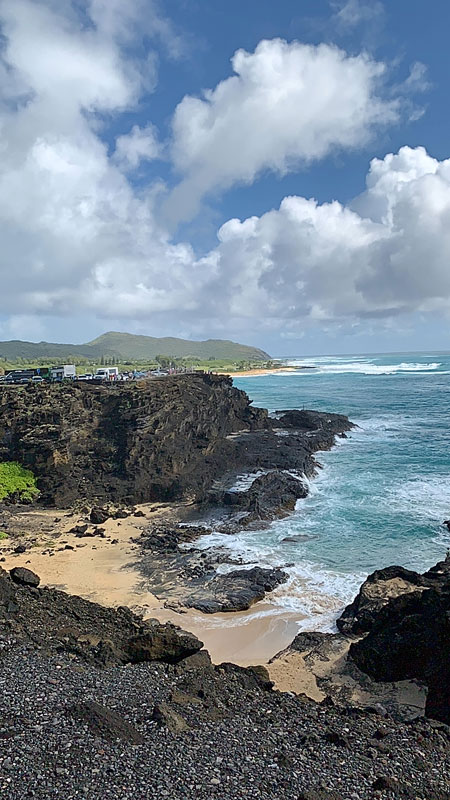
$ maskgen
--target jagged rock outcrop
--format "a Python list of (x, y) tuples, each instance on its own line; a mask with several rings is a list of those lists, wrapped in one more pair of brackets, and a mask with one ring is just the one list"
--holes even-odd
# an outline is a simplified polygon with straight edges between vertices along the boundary
[(11, 577), (0, 567), (0, 641), (11, 639), (18, 643), (28, 643), (39, 647), (47, 652), (66, 652), (75, 654), (86, 662), (100, 666), (157, 661), (174, 664), (198, 652), (204, 645), (197, 637), (171, 624), (162, 624), (155, 620), (144, 621), (126, 608), (107, 608), (61, 591), (45, 588), (38, 588), (34, 585), (22, 585), (14, 582), (14, 573)]
[(227, 458), (232, 460), (233, 446), (226, 438), (232, 432), (270, 426), (266, 412), (252, 408), (246, 394), (234, 388), (231, 379), (224, 376), (194, 374), (174, 376), (165, 379), (104, 386), (92, 386), (88, 384), (17, 387), (5, 387), (0, 394), (0, 460), (15, 460), (32, 469), (38, 478), (43, 501), (65, 506), (78, 498), (132, 502), (176, 499), (187, 493), (201, 494), (204, 484), (209, 483)]
[(412, 678), (423, 681), (428, 687), (426, 715), (450, 724), (450, 556), (422, 575), (417, 577), (418, 584), (415, 591), (409, 587), (402, 593), (390, 598), (372, 617), (369, 632), (363, 639), (351, 645), (350, 655), (359, 668), (378, 681), (396, 681)]
[(406, 569), (400, 566), (392, 566), (375, 571), (365, 580), (353, 602), (346, 607), (337, 622), (337, 627), (342, 633), (359, 635), (370, 631), (379, 618), (381, 611), (395, 598), (413, 592), (420, 592), (427, 588), (443, 589), (450, 584), (450, 557), (443, 561), (439, 562), (429, 570), (422, 574)]
[(344, 415), (319, 412), (311, 410), (301, 409), (277, 411), (277, 424), (281, 427), (291, 429), (295, 429), (302, 432), (311, 432), (325, 431), (332, 434), (339, 435), (349, 428), (344, 426), (348, 419)]
[(279, 471), (272, 471), (255, 479), (248, 490), (238, 492), (228, 491), (223, 494), (222, 501), (224, 505), (246, 512), (246, 517), (240, 520), (241, 524), (247, 524), (259, 520), (270, 520), (276, 517), (281, 517), (294, 510), (296, 501), (307, 496), (308, 490), (304, 482), (291, 474)]
[(353, 602), (346, 607), (337, 622), (337, 627), (341, 633), (358, 635), (369, 631), (375, 623), (381, 610), (394, 598), (407, 593), (417, 591), (426, 584), (423, 577), (417, 573), (399, 566), (392, 566), (374, 572), (365, 580)]
[(215, 613), (221, 611), (229, 612), (246, 610), (258, 601), (263, 599), (266, 593), (273, 591), (277, 586), (285, 582), (288, 577), (287, 573), (280, 569), (265, 569), (258, 566), (251, 569), (235, 570), (223, 575), (217, 574), (185, 599), (184, 602), (187, 607), (193, 607), (205, 613)]
[(205, 499), (215, 480), (228, 472), (261, 469), (295, 469), (307, 475), (314, 471), (313, 452), (333, 446), (334, 435), (353, 427), (344, 416), (311, 412), (317, 425), (315, 429), (306, 432), (293, 429), (289, 435), (279, 436), (276, 429), (286, 430), (287, 424), (270, 418), (265, 410), (252, 407), (247, 395), (233, 386), (230, 377), (201, 373), (171, 376), (164, 379), (102, 386), (85, 384), (14, 387), (4, 387), (0, 395), (0, 460), (16, 460), (36, 473), (43, 503), (64, 506), (81, 497), (101, 506), (106, 502), (134, 503), (155, 500), (169, 501), (188, 496), (200, 501)]

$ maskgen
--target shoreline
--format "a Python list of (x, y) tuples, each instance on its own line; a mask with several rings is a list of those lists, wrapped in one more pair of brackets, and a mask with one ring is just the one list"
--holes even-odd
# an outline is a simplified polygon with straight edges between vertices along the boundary
[(258, 368), (233, 372), (229, 372), (221, 371), (214, 374), (226, 375), (232, 378), (247, 377), (268, 375), (272, 375), (289, 372), (300, 372), (302, 368), (285, 366), (280, 366), (279, 368), (259, 369)]
[[(311, 618), (311, 628), (314, 632), (301, 634), (300, 639), (319, 643), (304, 648), (296, 646), (299, 623), (307, 619), (306, 615), (281, 609), (267, 597), (244, 611), (205, 614), (195, 609), (179, 607), (176, 598), (163, 600), (147, 589), (145, 579), (137, 566), (138, 544), (135, 539), (153, 521), (167, 521), (180, 509), (175, 505), (151, 503), (135, 506), (135, 513), (125, 518), (109, 519), (103, 523), (105, 538), (96, 536), (80, 539), (68, 530), (80, 522), (79, 515), (65, 511), (55, 518), (55, 510), (34, 510), (17, 514), (18, 521), (23, 521), (24, 515), (34, 519), (34, 527), (29, 535), (34, 545), (24, 553), (7, 552), (8, 540), (0, 540), (2, 567), (7, 570), (20, 566), (26, 567), (39, 575), (42, 587), (58, 589), (106, 607), (118, 608), (126, 606), (145, 620), (154, 619), (161, 623), (171, 623), (199, 638), (215, 665), (229, 663), (242, 667), (264, 667), (276, 690), (294, 695), (303, 695), (316, 702), (322, 702), (328, 695), (345, 698), (351, 696), (351, 702), (360, 708), (375, 703), (394, 702), (398, 708), (424, 710), (426, 693), (422, 685), (413, 680), (376, 684), (366, 676), (362, 679), (347, 668), (347, 658), (352, 639), (338, 634), (317, 633)], [(35, 539), (39, 526), (45, 533), (51, 521), (57, 527), (50, 549), (48, 534), (41, 543)]]
[[(126, 606), (143, 617), (169, 621), (198, 635), (216, 663), (231, 661), (242, 666), (267, 662), (290, 644), (307, 619), (300, 600), (299, 610), (285, 610), (271, 592), (289, 580), (282, 568), (252, 567), (241, 561), (225, 558), (233, 567), (226, 575), (216, 568), (223, 562), (223, 554), (214, 550), (209, 555), (193, 547), (182, 547), (197, 538), (207, 506), (200, 504), (197, 510), (191, 511), (192, 501), (181, 501), (171, 504), (158, 502), (129, 506), (111, 505), (98, 521), (91, 522), (90, 507), (82, 506), (63, 511), (9, 506), (1, 515), (1, 524), (9, 533), (0, 543), (0, 557), (6, 569), (23, 565), (38, 574), (43, 584), (106, 606)], [(314, 453), (333, 446), (337, 436), (352, 428), (347, 417), (295, 410), (284, 414), (278, 425), (288, 434), (280, 439), (271, 427), (253, 430), (250, 449), (247, 431), (238, 431), (228, 438), (239, 457), (229, 462), (235, 470), (241, 462), (249, 470), (266, 461), (269, 467), (239, 497), (240, 508), (228, 504), (228, 489), (218, 486), (214, 502), (224, 515), (218, 528), (220, 532), (231, 533), (238, 529), (246, 530), (246, 524), (264, 524), (292, 513), (298, 499), (306, 496), (304, 483), (288, 472), (294, 468), (303, 475), (309, 474), (315, 465)], [(194, 518), (194, 527), (182, 523)], [(310, 628), (315, 627), (313, 613)]]
[[(135, 564), (140, 547), (133, 541), (150, 522), (163, 522), (174, 510), (174, 506), (161, 507), (158, 503), (137, 505), (135, 509), (146, 517), (130, 517), (119, 520), (108, 519), (102, 526), (105, 530), (105, 538), (96, 537), (79, 538), (68, 530), (80, 522), (75, 515), (67, 516), (67, 511), (45, 510), (22, 512), (18, 517), (23, 520), (25, 515), (39, 527), (60, 517), (60, 523), (52, 523), (56, 531), (52, 540), (44, 531), (41, 543), (35, 543), (23, 553), (8, 552), (12, 543), (8, 538), (0, 541), (1, 568), (8, 570), (23, 565), (40, 576), (41, 585), (75, 595), (107, 607), (127, 606), (145, 619), (154, 618), (162, 622), (171, 622), (198, 636), (210, 653), (213, 663), (231, 661), (241, 666), (266, 663), (278, 652), (288, 646), (298, 631), (297, 622), (305, 618), (300, 612), (286, 612), (265, 599), (254, 604), (246, 611), (207, 614), (195, 609), (175, 608), (178, 598), (161, 599), (147, 589), (145, 579)], [(36, 527), (29, 537), (22, 537), (22, 541), (36, 537)]]
[(270, 596), (253, 604), (248, 610), (207, 614), (197, 610), (179, 607), (176, 595), (167, 599), (160, 598), (146, 588), (146, 581), (136, 564), (140, 546), (134, 541), (151, 522), (163, 523), (177, 510), (178, 506), (153, 503), (135, 506), (139, 515), (117, 520), (109, 519), (101, 525), (105, 530), (104, 537), (94, 536), (80, 539), (69, 530), (82, 522), (82, 516), (66, 510), (46, 509), (23, 511), (16, 515), (18, 526), (27, 528), (27, 534), (20, 539), (29, 546), (24, 553), (15, 553), (12, 549), (18, 540), (6, 538), (0, 541), (1, 568), (8, 570), (22, 565), (39, 575), (42, 586), (57, 589), (107, 607), (126, 606), (146, 619), (154, 618), (163, 623), (170, 622), (198, 636), (210, 653), (213, 663), (231, 662), (243, 666), (268, 663), (271, 658), (289, 645), (298, 632), (298, 624), (306, 617), (299, 612), (288, 612), (270, 602)]

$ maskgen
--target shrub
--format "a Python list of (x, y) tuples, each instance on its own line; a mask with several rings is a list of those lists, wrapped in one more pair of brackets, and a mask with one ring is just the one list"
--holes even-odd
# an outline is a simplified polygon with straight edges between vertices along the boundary
[(31, 470), (26, 469), (16, 462), (2, 462), (0, 465), (0, 501), (10, 497), (16, 498), (22, 502), (31, 502), (38, 497), (39, 491), (36, 485), (36, 479)]

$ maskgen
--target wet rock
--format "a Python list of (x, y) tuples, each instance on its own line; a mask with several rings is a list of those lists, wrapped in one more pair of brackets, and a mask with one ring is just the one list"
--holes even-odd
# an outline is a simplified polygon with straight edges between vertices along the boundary
[(88, 728), (94, 735), (111, 741), (120, 740), (133, 744), (143, 744), (144, 738), (135, 727), (131, 725), (119, 714), (115, 711), (107, 708), (94, 701), (75, 704), (68, 708), (66, 713), (73, 718), (86, 724)]
[(22, 567), (14, 567), (9, 573), (13, 582), (20, 585), (24, 586), (33, 587), (38, 587), (40, 583), (40, 577), (32, 571), (26, 568)]
[(299, 431), (310, 432), (326, 430), (328, 432), (339, 434), (354, 427), (353, 425), (348, 423), (348, 418), (343, 415), (306, 410), (297, 410), (277, 411), (277, 423), (280, 427), (289, 428), (293, 428)]
[(256, 602), (263, 599), (265, 595), (287, 580), (288, 576), (282, 569), (265, 569), (258, 566), (248, 570), (236, 570), (223, 575), (217, 574), (196, 592), (187, 597), (183, 603), (188, 607), (193, 607), (205, 613), (216, 613), (220, 611), (239, 611), (248, 609)]
[(240, 524), (248, 524), (257, 520), (268, 520), (285, 515), (294, 510), (296, 502), (299, 498), (306, 498), (308, 490), (304, 482), (288, 473), (277, 471), (272, 471), (255, 479), (249, 489), (244, 492), (226, 492), (223, 496), (223, 503), (238, 508), (247, 512), (246, 518)]

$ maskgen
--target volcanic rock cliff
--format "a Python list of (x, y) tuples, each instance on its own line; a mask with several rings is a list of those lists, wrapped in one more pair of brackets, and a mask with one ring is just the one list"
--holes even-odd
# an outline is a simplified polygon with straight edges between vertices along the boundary
[[(0, 395), (0, 460), (15, 460), (32, 469), (37, 477), (43, 503), (64, 506), (78, 499), (121, 502), (168, 501), (190, 496), (200, 501), (205, 498), (214, 481), (228, 471), (259, 468), (297, 469), (308, 475), (314, 468), (313, 451), (333, 445), (334, 435), (352, 427), (346, 417), (298, 411), (295, 420), (272, 420), (265, 410), (253, 408), (246, 394), (234, 387), (229, 377), (207, 374), (176, 375), (158, 380), (104, 386), (83, 384), (16, 387), (4, 387)], [(274, 428), (295, 428), (292, 435), (281, 437), (274, 432)], [(313, 424), (308, 414), (313, 413)]]
[(125, 500), (173, 499), (190, 490), (199, 490), (205, 476), (215, 464), (211, 455), (216, 445), (230, 433), (245, 428), (263, 427), (267, 422), (265, 413), (251, 408), (247, 395), (233, 388), (229, 378), (209, 375), (188, 375), (159, 380), (110, 386), (70, 385), (30, 386), (25, 389), (14, 387), (3, 390), (0, 397), (0, 460), (16, 460), (32, 469), (38, 477), (43, 500), (48, 503), (67, 504), (79, 497)]

